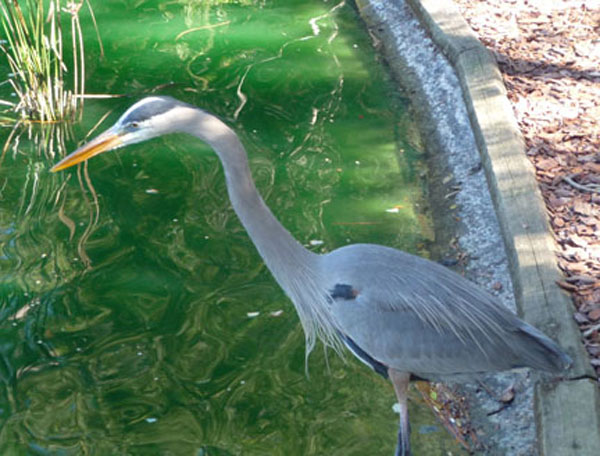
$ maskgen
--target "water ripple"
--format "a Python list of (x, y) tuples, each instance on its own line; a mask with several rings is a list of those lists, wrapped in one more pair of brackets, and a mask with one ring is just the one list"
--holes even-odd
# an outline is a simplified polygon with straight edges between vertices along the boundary
[[(259, 455), (390, 454), (394, 445), (396, 420), (390, 409), (394, 398), (390, 385), (353, 360), (343, 361), (316, 350), (309, 362), (310, 379), (305, 375), (304, 336), (292, 305), (274, 282), (229, 204), (220, 163), (211, 151), (191, 138), (172, 136), (98, 157), (76, 170), (56, 175), (47, 172), (52, 158), (33, 153), (37, 146), (22, 139), (3, 160), (0, 193), (0, 454), (132, 454)], [(410, 169), (415, 159), (398, 158), (396, 131), (414, 129), (410, 113), (396, 107), (389, 80), (369, 49), (369, 39), (348, 4), (298, 0), (170, 3), (153, 0), (136, 9), (121, 2), (103, 2), (94, 8), (111, 56), (91, 67), (90, 91), (130, 93), (173, 79), (173, 94), (228, 118), (247, 146), (258, 189), (278, 217), (302, 243), (319, 242), (310, 248), (329, 250), (353, 240), (409, 247), (423, 240), (416, 206), (422, 186)], [(132, 100), (88, 101), (80, 137), (110, 108), (112, 118)], [(384, 209), (400, 204), (408, 210), (391, 215)], [(416, 437), (440, 442), (440, 435), (433, 432)], [(429, 414), (414, 423), (435, 424)], [(206, 25), (230, 22), (225, 26), (201, 28)], [(435, 448), (453, 448), (446, 441)]]

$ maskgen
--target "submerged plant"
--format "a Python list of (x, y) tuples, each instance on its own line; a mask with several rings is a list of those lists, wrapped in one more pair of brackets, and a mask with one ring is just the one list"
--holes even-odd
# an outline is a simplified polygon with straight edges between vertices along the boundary
[[(14, 102), (3, 100), (1, 104), (10, 106), (20, 120), (29, 121), (54, 122), (64, 120), (72, 120), (80, 116), (83, 101), (85, 73), (84, 68), (84, 45), (79, 12), (85, 1), (93, 16), (91, 8), (87, 0), (65, 2), (64, 0), (1, 0), (0, 7), (2, 13), (0, 19), (7, 39), (0, 44), (0, 49), (6, 57), (11, 70), (8, 81), (18, 101)], [(65, 62), (62, 17), (63, 13), (70, 15), (70, 38), (72, 49), (72, 58), (70, 62)], [(64, 78), (68, 72), (70, 83)]]

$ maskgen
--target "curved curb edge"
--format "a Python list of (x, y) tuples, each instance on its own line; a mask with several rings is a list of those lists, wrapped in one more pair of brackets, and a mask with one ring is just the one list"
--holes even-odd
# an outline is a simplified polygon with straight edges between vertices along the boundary
[[(555, 339), (572, 356), (574, 363), (568, 378), (561, 381), (546, 382), (538, 381), (535, 388), (535, 411), (540, 455), (596, 455), (600, 446), (600, 391), (583, 345), (578, 327), (573, 319), (573, 305), (570, 297), (556, 284), (561, 277), (555, 256), (556, 245), (551, 233), (544, 203), (535, 176), (533, 166), (526, 157), (523, 139), (508, 99), (501, 75), (492, 55), (478, 40), (451, 0), (406, 0), (413, 11), (434, 42), (447, 58), (458, 76), (505, 244), (518, 308), (523, 318)], [(369, 2), (355, 0), (360, 10)]]

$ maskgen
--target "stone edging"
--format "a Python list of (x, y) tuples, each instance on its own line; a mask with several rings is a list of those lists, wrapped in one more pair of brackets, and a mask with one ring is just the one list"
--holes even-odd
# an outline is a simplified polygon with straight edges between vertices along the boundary
[(535, 177), (533, 167), (526, 157), (523, 140), (507, 97), (502, 79), (492, 55), (477, 39), (451, 0), (406, 0), (423, 26), (454, 68), (459, 79), (506, 247), (518, 307), (523, 318), (555, 339), (574, 358), (574, 365), (566, 379), (558, 382), (538, 382), (535, 388), (535, 413), (537, 425), (539, 451), (541, 455), (596, 455), (600, 446), (600, 392), (580, 337), (579, 330), (573, 319), (573, 308), (570, 298), (555, 282), (561, 278), (554, 253), (556, 246), (550, 231), (545, 208)]

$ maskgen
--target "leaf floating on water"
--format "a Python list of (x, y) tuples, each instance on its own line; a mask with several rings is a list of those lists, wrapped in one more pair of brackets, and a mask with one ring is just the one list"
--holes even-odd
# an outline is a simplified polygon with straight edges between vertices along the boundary
[(156, 189), (147, 189), (146, 188), (145, 193), (150, 194), (157, 194), (160, 192)]
[(317, 246), (325, 244), (323, 240), (310, 240), (309, 243), (312, 246)]
[(402, 209), (405, 207), (401, 205), (396, 205), (391, 208), (385, 210), (386, 212), (391, 213), (397, 213)]
[(270, 312), (270, 316), (273, 317), (278, 317), (282, 315), (283, 313), (283, 309), (282, 311), (281, 309), (276, 311)]
[(445, 185), (452, 181), (454, 177), (453, 175), (447, 175), (442, 181), (443, 184)]
[(254, 318), (260, 315), (260, 312), (256, 311), (252, 312), (248, 312), (247, 315), (248, 318)]

